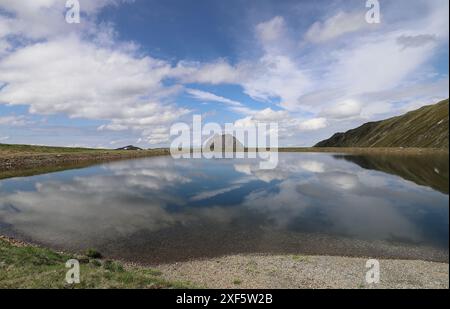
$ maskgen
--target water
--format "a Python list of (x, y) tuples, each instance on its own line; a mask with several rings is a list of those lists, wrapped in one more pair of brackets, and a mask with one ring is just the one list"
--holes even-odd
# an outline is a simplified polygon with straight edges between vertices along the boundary
[(448, 193), (448, 156), (433, 157), (419, 156), (415, 157), (381, 156), (376, 157), (303, 153), (281, 153), (278, 168), (274, 170), (259, 170), (257, 161), (247, 159), (215, 160), (174, 160), (169, 156), (116, 162), (81, 169), (0, 181), (0, 233), (59, 249), (80, 250), (95, 248), (107, 256), (146, 263), (157, 263), (241, 253), (314, 254), (403, 258), (448, 261), (449, 222)]

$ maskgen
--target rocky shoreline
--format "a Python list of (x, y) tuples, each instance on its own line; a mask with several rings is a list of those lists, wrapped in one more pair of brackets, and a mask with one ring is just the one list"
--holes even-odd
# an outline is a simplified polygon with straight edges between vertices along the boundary
[(366, 282), (366, 272), (370, 269), (366, 268), (367, 258), (328, 256), (271, 255), (232, 255), (218, 258), (160, 265), (155, 268), (160, 270), (164, 279), (169, 280), (187, 280), (197, 286), (216, 289), (229, 289), (233, 288), (252, 289), (387, 289), (449, 289), (449, 264), (416, 260), (401, 260), (379, 259), (380, 271), (380, 280), (378, 284)]
[[(379, 283), (366, 283), (366, 274), (369, 269), (365, 266), (369, 258), (336, 256), (280, 255), (242, 254), (213, 258), (192, 260), (188, 261), (147, 266), (139, 264), (123, 262), (119, 260), (104, 260), (119, 265), (124, 265), (125, 269), (137, 269), (141, 272), (150, 272), (157, 275), (162, 282), (184, 282), (183, 288), (189, 287), (215, 289), (449, 289), (449, 264), (417, 260), (379, 259)], [(39, 246), (0, 235), (0, 241), (8, 243), (15, 247), (26, 249), (30, 247), (39, 252)], [(62, 252), (55, 252), (55, 254), (69, 254)], [(107, 280), (102, 283), (108, 285)], [(46, 287), (47, 282), (41, 286)]]

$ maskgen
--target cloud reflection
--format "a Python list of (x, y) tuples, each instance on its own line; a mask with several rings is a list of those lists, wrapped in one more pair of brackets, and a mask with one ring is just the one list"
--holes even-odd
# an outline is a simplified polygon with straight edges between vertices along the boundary
[(171, 235), (194, 235), (200, 229), (204, 239), (216, 243), (225, 235), (234, 233), (236, 228), (242, 229), (254, 238), (243, 240), (238, 246), (253, 246), (249, 242), (258, 243), (258, 237), (268, 237), (258, 232), (261, 228), (268, 233), (293, 237), (299, 233), (325, 234), (358, 239), (436, 245), (448, 241), (448, 196), (390, 175), (364, 169), (356, 165), (325, 154), (281, 154), (279, 168), (273, 171), (258, 170), (258, 162), (249, 160), (174, 160), (168, 157), (117, 162), (96, 167), (91, 173), (83, 173), (76, 170), (35, 177), (31, 180), (24, 178), (4, 180), (0, 189), (0, 222), (9, 225), (15, 233), (26, 236), (40, 242), (64, 246), (81, 247), (86, 244), (97, 246), (108, 244), (113, 247), (116, 240), (139, 236), (144, 246), (164, 231), (170, 240)]

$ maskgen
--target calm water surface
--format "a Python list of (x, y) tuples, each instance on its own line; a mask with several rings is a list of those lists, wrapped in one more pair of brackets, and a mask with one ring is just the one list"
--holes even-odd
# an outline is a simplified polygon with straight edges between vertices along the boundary
[(81, 169), (29, 177), (0, 180), (0, 233), (24, 239), (59, 249), (80, 250), (95, 247), (107, 256), (149, 263), (169, 262), (239, 253), (327, 254), (333, 255), (409, 258), (442, 261), (448, 261), (449, 222), (448, 171), (448, 156), (428, 158), (420, 157), (372, 157), (326, 154), (281, 153), (277, 170), (258, 170), (258, 162), (249, 159), (213, 160), (173, 160), (170, 156), (117, 162)]

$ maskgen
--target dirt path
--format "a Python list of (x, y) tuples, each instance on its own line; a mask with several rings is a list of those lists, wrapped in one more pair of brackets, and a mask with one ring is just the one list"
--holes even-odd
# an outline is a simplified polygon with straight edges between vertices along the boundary
[(194, 261), (163, 265), (156, 267), (162, 272), (165, 279), (189, 281), (198, 286), (209, 288), (349, 288), (353, 289), (368, 288), (449, 288), (449, 265), (445, 263), (399, 260), (380, 260), (380, 283), (368, 285), (365, 280), (366, 273), (369, 269), (365, 267), (368, 259), (362, 258), (334, 257), (326, 256), (286, 256), (237, 255), (207, 260)]

